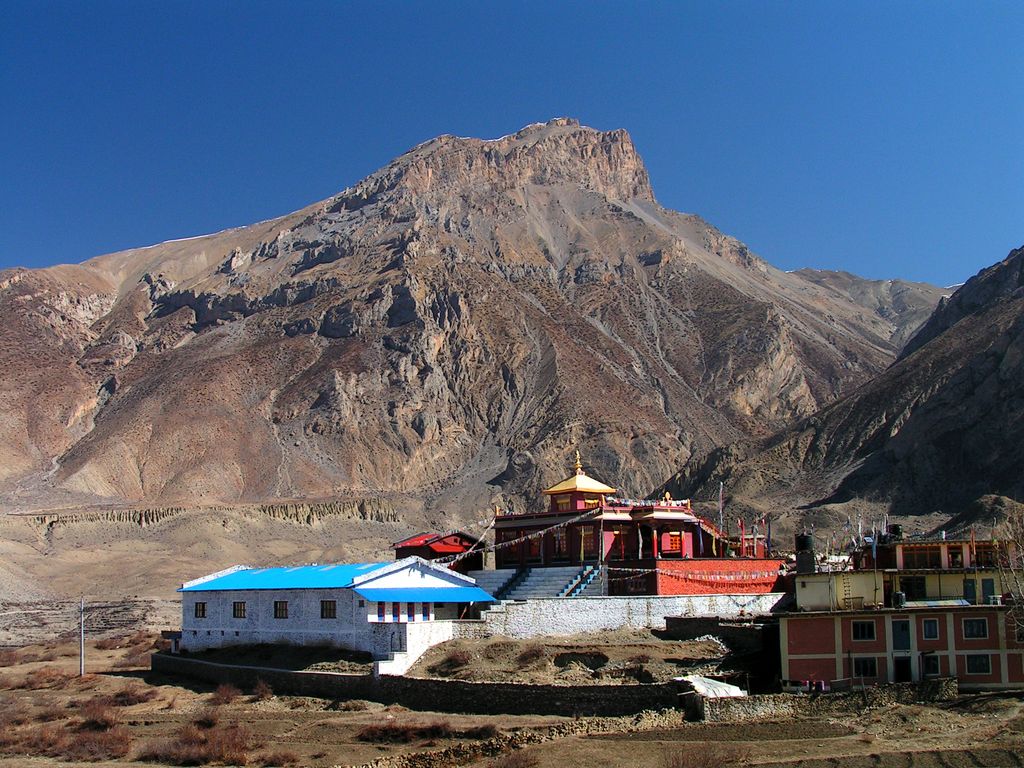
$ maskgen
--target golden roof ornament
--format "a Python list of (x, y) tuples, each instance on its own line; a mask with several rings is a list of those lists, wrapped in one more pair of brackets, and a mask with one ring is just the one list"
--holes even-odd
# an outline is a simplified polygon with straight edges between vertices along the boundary
[(575, 452), (575, 472), (578, 476), (584, 474), (581, 459), (581, 455), (578, 449)]

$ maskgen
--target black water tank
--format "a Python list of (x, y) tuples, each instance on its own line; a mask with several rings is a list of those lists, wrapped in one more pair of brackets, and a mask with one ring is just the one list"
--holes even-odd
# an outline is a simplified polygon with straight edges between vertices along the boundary
[(903, 591), (892, 592), (892, 607), (895, 609), (902, 609), (906, 607), (906, 595)]
[(809, 534), (797, 534), (795, 537), (795, 548), (796, 552), (804, 552), (813, 551), (813, 537)]
[(892, 539), (897, 540), (902, 540), (903, 534), (902, 525), (898, 524), (889, 524), (888, 527), (888, 532)]

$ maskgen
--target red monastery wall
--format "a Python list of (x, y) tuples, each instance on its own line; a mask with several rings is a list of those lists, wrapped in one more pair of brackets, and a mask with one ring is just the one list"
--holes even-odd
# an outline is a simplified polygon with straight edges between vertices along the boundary
[(758, 594), (784, 590), (778, 570), (784, 561), (780, 559), (694, 559), (690, 560), (661, 560), (657, 562), (657, 595), (714, 594)]

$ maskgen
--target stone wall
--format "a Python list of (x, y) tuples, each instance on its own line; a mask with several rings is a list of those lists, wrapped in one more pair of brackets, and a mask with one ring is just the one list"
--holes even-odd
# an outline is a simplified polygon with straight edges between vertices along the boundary
[(900, 703), (930, 702), (952, 700), (959, 694), (956, 678), (940, 678), (917, 683), (904, 683), (870, 687), (860, 691), (811, 695), (799, 694), (780, 694), (703, 700), (703, 715), (705, 720), (711, 722), (742, 722), (756, 720), (771, 720), (793, 716), (855, 713), (871, 707)]
[(161, 653), (152, 655), (152, 672), (201, 680), (215, 684), (230, 683), (247, 690), (261, 678), (276, 692), (335, 699), (365, 699), (388, 704), (400, 704), (412, 709), (473, 714), (534, 714), (567, 716), (588, 715), (614, 716), (675, 707), (679, 700), (679, 689), (675, 683), (623, 685), (598, 685), (568, 686), (509, 683), (485, 683), (417, 678), (383, 675), (379, 676), (318, 672), (299, 672), (257, 667), (225, 665)]
[(768, 615), (785, 595), (780, 593), (756, 594), (607, 597), (532, 599), (527, 601), (503, 603), (482, 614), (482, 626), (471, 624), (457, 627), (457, 637), (473, 637), (496, 635), (518, 638), (552, 635), (567, 635), (624, 628), (643, 628), (665, 629), (667, 616), (730, 617)]

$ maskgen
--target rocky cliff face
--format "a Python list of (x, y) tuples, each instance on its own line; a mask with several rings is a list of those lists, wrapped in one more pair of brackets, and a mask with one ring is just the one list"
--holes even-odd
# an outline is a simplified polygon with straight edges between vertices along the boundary
[(896, 363), (855, 392), (765, 440), (740, 442), (711, 452), (681, 471), (668, 485), (677, 492), (710, 495), (724, 481), (739, 507), (802, 506), (806, 515), (844, 515), (865, 508), (902, 515), (936, 515), (935, 521), (952, 516), (960, 528), (974, 519), (965, 511), (972, 510), (990, 524), (992, 508), (1006, 505), (994, 497), (1024, 498), (1024, 477), (1019, 473), (1024, 451), (1024, 248), (965, 283), (951, 298), (942, 302)]
[(561, 118), (491, 142), (445, 136), (422, 144), (343, 193), (282, 218), (223, 233), (101, 256), (80, 266), (0, 273), (1, 501), (7, 511), (97, 505), (180, 505), (385, 496), (431, 523), (474, 518), (490, 502), (522, 508), (567, 471), (568, 456), (579, 446), (591, 472), (633, 494), (646, 494), (691, 457), (747, 436), (766, 435), (851, 391), (892, 362), (900, 344), (892, 317), (806, 275), (782, 273), (695, 216), (672, 212), (657, 205), (643, 164), (625, 131), (600, 132)]

